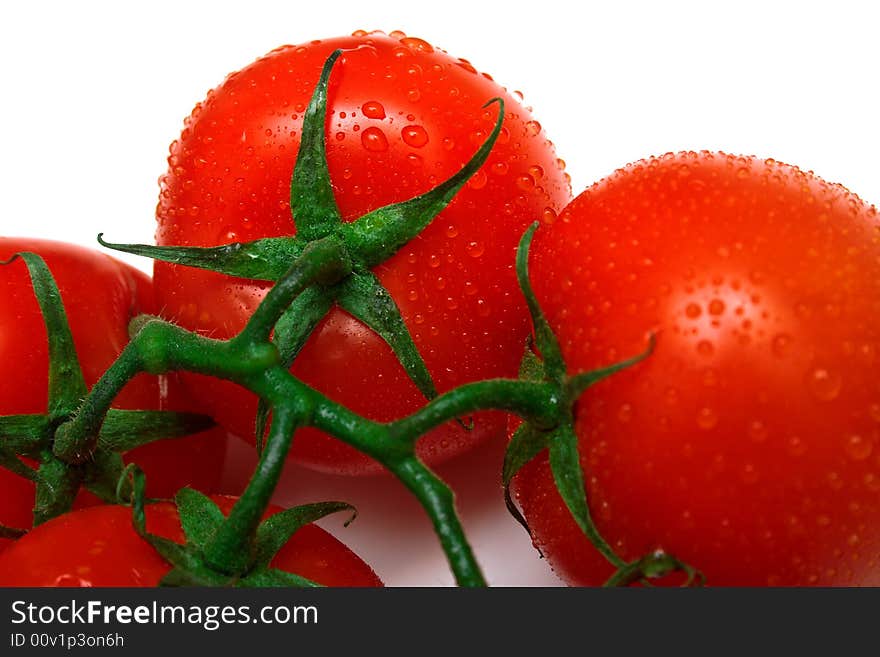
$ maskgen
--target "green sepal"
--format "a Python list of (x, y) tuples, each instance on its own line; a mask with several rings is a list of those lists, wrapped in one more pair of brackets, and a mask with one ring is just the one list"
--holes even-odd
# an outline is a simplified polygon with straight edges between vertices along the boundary
[(241, 587), (282, 587), (313, 588), (322, 587), (322, 585), (304, 577), (276, 569), (263, 568), (254, 571), (238, 581), (236, 586)]
[(43, 453), (35, 481), (36, 487), (34, 511), (34, 527), (46, 521), (70, 510), (74, 499), (82, 482), (83, 474), (81, 469), (72, 467), (54, 456), (51, 452), (47, 451)]
[(26, 534), (28, 530), (16, 528), (9, 527), (4, 525), (0, 525), (0, 539), (6, 539), (15, 540), (22, 537)]
[(522, 292), (525, 298), (532, 322), (535, 335), (535, 345), (540, 353), (545, 374), (552, 381), (561, 382), (565, 379), (566, 369), (559, 343), (538, 302), (531, 286), (528, 270), (528, 260), (530, 247), (533, 236), (539, 225), (536, 221), (526, 230), (521, 239), (516, 252), (516, 274)]
[(652, 354), (656, 344), (656, 338), (654, 333), (649, 333), (649, 344), (645, 351), (635, 356), (604, 368), (600, 368), (590, 371), (574, 375), (568, 379), (567, 386), (569, 398), (573, 400), (577, 399), (587, 388), (601, 380), (632, 366), (642, 361)]
[(7, 446), (4, 441), (3, 448), (0, 448), (0, 467), (10, 471), (15, 474), (31, 481), (35, 481), (38, 475), (37, 471), (21, 461), (16, 450)]
[(373, 267), (387, 260), (407, 243), (419, 235), (443, 209), (447, 207), (457, 193), (486, 161), (501, 131), (504, 115), (504, 101), (500, 98), (492, 98), (484, 107), (497, 103), (499, 107), (498, 117), (491, 133), (464, 166), (452, 176), (424, 194), (402, 202), (384, 206), (342, 226), (342, 230), (346, 237), (346, 242), (364, 265)]
[(124, 478), (127, 467), (119, 453), (99, 449), (93, 454), (92, 458), (82, 465), (83, 474), (82, 485), (106, 503), (114, 504), (119, 503), (120, 499), (127, 500), (129, 496), (120, 490), (120, 483)]
[[(318, 286), (311, 286), (301, 293), (282, 315), (276, 325), (272, 340), (278, 349), (282, 366), (289, 369), (302, 348), (315, 328), (334, 303), (332, 293), (326, 288)], [(255, 435), (258, 454), (261, 452), (271, 409), (263, 398), (259, 398), (255, 425)]]
[(337, 286), (337, 303), (342, 308), (375, 332), (390, 346), (409, 377), (426, 398), (430, 400), (437, 396), (436, 387), (393, 298), (381, 284), (376, 276), (370, 272), (356, 272)]
[(207, 544), (226, 517), (218, 506), (207, 496), (189, 487), (179, 490), (175, 497), (181, 523), (187, 544), (201, 551)]
[(505, 503), (509, 512), (516, 521), (530, 532), (527, 522), (513, 501), (510, 490), (511, 482), (518, 471), (542, 451), (547, 449), (551, 434), (536, 429), (528, 423), (524, 422), (514, 433), (505, 452), (502, 471), (502, 480)]
[(7, 415), (0, 417), (0, 447), (24, 455), (36, 455), (44, 448), (48, 446), (51, 439), (52, 423), (46, 415), (38, 414)]
[(99, 433), (98, 444), (100, 448), (118, 452), (125, 452), (157, 440), (178, 438), (202, 432), (215, 426), (214, 420), (209, 416), (195, 413), (168, 411), (153, 411), (109, 409)]
[(159, 582), (159, 586), (164, 587), (223, 587), (230, 586), (235, 583), (235, 579), (218, 573), (201, 564), (197, 559), (189, 560), (183, 559), (180, 566), (173, 567)]
[(305, 246), (297, 237), (277, 237), (260, 239), (250, 242), (237, 242), (215, 247), (198, 247), (160, 246), (144, 244), (122, 244), (106, 242), (100, 233), (97, 239), (102, 246), (111, 249), (175, 264), (210, 270), (240, 278), (268, 281), (276, 281), (287, 272), (291, 261), (295, 259)]
[(53, 420), (67, 416), (75, 410), (80, 401), (88, 392), (78, 359), (73, 339), (60, 293), (54, 278), (44, 260), (38, 254), (27, 252), (19, 252), (3, 265), (11, 262), (19, 256), (27, 266), (35, 295), (41, 310), (47, 331), (49, 368), (48, 377), (48, 416)]
[(518, 379), (526, 381), (542, 382), (547, 381), (546, 371), (543, 360), (532, 350), (533, 341), (530, 336), (526, 343), (526, 347), (520, 363), (518, 374)]
[(290, 193), (290, 205), (297, 232), (306, 242), (324, 237), (341, 224), (342, 219), (337, 206), (330, 178), (326, 157), (325, 134), (328, 84), (332, 68), (342, 51), (334, 50), (324, 63), (320, 77), (304, 115), (299, 149), (292, 177)]
[(577, 437), (571, 425), (566, 422), (555, 430), (549, 443), (550, 455), (550, 465), (556, 487), (576, 523), (596, 548), (613, 564), (619, 567), (624, 563), (615, 553), (598, 531), (592, 519), (587, 500), (583, 473), (580, 462)]
[(604, 587), (625, 587), (638, 582), (649, 585), (649, 580), (661, 578), (676, 572), (683, 572), (686, 576), (686, 580), (682, 583), (681, 587), (701, 587), (705, 585), (705, 578), (703, 573), (660, 549), (622, 566), (605, 582)]
[(350, 524), (356, 514), (356, 509), (349, 504), (342, 502), (323, 502), (297, 506), (274, 514), (262, 522), (257, 529), (254, 544), (254, 559), (253, 564), (257, 569), (266, 568), (279, 550), (289, 541), (291, 536), (302, 527), (318, 520), (330, 514), (345, 510), (349, 510), (353, 512), (352, 518), (345, 524)]

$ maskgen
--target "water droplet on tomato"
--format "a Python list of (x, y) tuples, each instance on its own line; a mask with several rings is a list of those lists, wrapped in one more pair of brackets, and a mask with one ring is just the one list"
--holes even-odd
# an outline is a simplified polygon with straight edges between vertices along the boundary
[(403, 141), (408, 145), (415, 148), (422, 148), (428, 141), (428, 134), (422, 126), (416, 125), (408, 125), (403, 128), (401, 132)]
[(361, 141), (364, 148), (369, 151), (377, 152), (386, 151), (388, 147), (387, 139), (383, 131), (375, 127), (369, 127), (361, 134)]
[(446, 233), (447, 237), (451, 238), (455, 238), (459, 233), (458, 228), (454, 225), (451, 224), (447, 226)]
[(717, 316), (723, 314), (725, 307), (724, 302), (719, 299), (713, 299), (709, 304), (708, 308), (709, 314)]
[(481, 168), (469, 179), (467, 185), (471, 188), (477, 190), (482, 188), (486, 186), (487, 180), (487, 176)]
[(861, 461), (867, 459), (873, 453), (873, 445), (872, 441), (866, 439), (860, 435), (852, 435), (847, 439), (846, 446), (846, 453), (852, 460)]
[(421, 39), (413, 37), (405, 37), (400, 40), (401, 43), (414, 50), (424, 53), (434, 53), (434, 48), (428, 43)]
[(806, 446), (801, 438), (797, 436), (792, 436), (788, 441), (788, 450), (791, 454), (795, 456), (799, 456), (803, 455), (806, 451)]
[(491, 165), (491, 170), (494, 174), (499, 175), (506, 175), (509, 170), (509, 165), (505, 162), (496, 162)]
[(706, 340), (700, 340), (697, 345), (697, 350), (700, 355), (705, 357), (709, 357), (713, 355), (714, 351), (714, 346), (710, 341)]
[(432, 254), (429, 259), (429, 266), (432, 268), (436, 268), (440, 266), (441, 262), (440, 257), (436, 254)]
[(760, 420), (755, 420), (750, 423), (748, 430), (749, 436), (753, 442), (759, 443), (763, 442), (767, 439), (768, 431), (766, 425)]
[(771, 345), (772, 353), (777, 357), (781, 358), (787, 355), (792, 342), (791, 336), (787, 334), (782, 333), (775, 336), (772, 340)]
[(839, 395), (842, 385), (842, 378), (838, 374), (823, 367), (816, 367), (807, 375), (807, 385), (814, 397), (821, 401), (830, 401), (834, 399)]
[(756, 469), (753, 464), (745, 464), (741, 473), (741, 479), (745, 484), (749, 485), (753, 484), (757, 482), (759, 477)]
[(526, 122), (525, 126), (527, 133), (532, 136), (537, 136), (541, 131), (541, 125), (538, 121), (533, 120)]
[(377, 101), (367, 101), (362, 105), (361, 109), (363, 113), (367, 118), (376, 119), (382, 119), (386, 118), (386, 113), (383, 105)]
[(473, 258), (478, 258), (482, 256), (485, 251), (485, 247), (482, 242), (476, 241), (471, 241), (467, 246), (467, 254)]
[(699, 317), (702, 313), (702, 309), (698, 304), (694, 303), (689, 303), (685, 309), (685, 313), (688, 318), (695, 319)]
[(704, 408), (700, 409), (696, 419), (698, 427), (703, 430), (709, 430), (714, 428), (718, 422), (718, 417), (714, 410), (705, 406)]

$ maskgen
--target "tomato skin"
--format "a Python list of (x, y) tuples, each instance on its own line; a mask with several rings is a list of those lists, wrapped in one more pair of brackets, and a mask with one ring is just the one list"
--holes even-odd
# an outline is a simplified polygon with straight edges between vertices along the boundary
[[(178, 140), (171, 144), (168, 173), (161, 179), (157, 237), (158, 244), (207, 246), (295, 233), (290, 217), (289, 188), (304, 111), (326, 57), (336, 48), (358, 49), (344, 53), (331, 75), (328, 99), (327, 156), (337, 204), (347, 222), (379, 207), (420, 195), (459, 170), (491, 132), (498, 106), (481, 107), (494, 96), (506, 99), (504, 128), (486, 164), (421, 235), (374, 271), (395, 299), (440, 392), (469, 381), (515, 374), (529, 320), (512, 272), (516, 243), (528, 224), (540, 218), (550, 219), (571, 198), (568, 180), (549, 140), (517, 98), (463, 60), (458, 60), (420, 40), (394, 35), (357, 33), (353, 36), (279, 48), (230, 77), (195, 108)], [(417, 410), (425, 402), (383, 340), (341, 310), (333, 309), (298, 357), (292, 372), (332, 398), (373, 419), (386, 422)], [(265, 293), (266, 285), (157, 262), (154, 269), (157, 291), (164, 313), (183, 325), (221, 338), (237, 333)], [(252, 437), (256, 399), (232, 384), (193, 375), (183, 377), (220, 422), (239, 435)], [(354, 450), (311, 429), (299, 432), (292, 451), (297, 460), (317, 469), (346, 474), (377, 472), (380, 466)], [(436, 464), (505, 429), (503, 415), (482, 413), (470, 433), (451, 422), (418, 443), (422, 458)]]
[[(0, 554), (0, 586), (135, 587), (157, 586), (170, 567), (149, 544), (134, 531), (130, 507), (114, 505), (101, 505), (65, 514), (39, 526)], [(342, 543), (316, 525), (307, 525), (298, 530), (273, 559), (270, 566), (301, 575), (327, 586), (383, 586), (373, 570)], [(147, 531), (183, 544), (184, 536), (175, 506), (169, 502), (160, 502), (146, 506)], [(227, 516), (237, 498), (220, 495), (211, 497)], [(267, 511), (266, 518), (282, 508), (273, 506)], [(60, 543), (66, 549), (57, 550)]]
[[(91, 387), (116, 358), (128, 341), (128, 321), (139, 313), (155, 313), (156, 308), (151, 281), (145, 274), (104, 254), (73, 245), (37, 239), (2, 237), (0, 241), (0, 259), (5, 260), (20, 251), (31, 251), (43, 256), (59, 287), (80, 362), (87, 385)], [(2, 268), (0, 282), (0, 415), (25, 414), (45, 414), (47, 409), (48, 349), (45, 325), (25, 265), (17, 262)], [(126, 460), (137, 462), (148, 475), (149, 495), (169, 497), (183, 486), (191, 485), (202, 490), (212, 490), (219, 481), (225, 450), (225, 436), (222, 430), (214, 429), (194, 436), (147, 445), (127, 453)], [(113, 404), (117, 408), (140, 409), (194, 410), (193, 403), (175, 375), (161, 376), (139, 375), (124, 388)], [(34, 501), (34, 484), (0, 467), (0, 524), (21, 528), (31, 527)], [(76, 506), (98, 503), (98, 499), (83, 490), (77, 497)], [(0, 540), (0, 547), (9, 541)]]
[[(643, 351), (647, 332), (658, 331), (657, 349), (647, 360), (588, 389), (576, 406), (576, 424), (590, 504), (599, 530), (624, 559), (632, 559), (660, 547), (703, 571), (710, 585), (880, 585), (880, 385), (876, 374), (880, 341), (880, 230), (876, 210), (842, 188), (783, 164), (716, 153), (680, 153), (631, 164), (590, 188), (565, 209), (554, 226), (537, 231), (531, 254), (531, 274), (537, 297), (558, 335), (570, 372), (589, 370)], [(515, 489), (536, 543), (558, 574), (576, 586), (601, 584), (612, 570), (575, 527), (553, 486), (546, 455), (529, 464), (516, 478)]]

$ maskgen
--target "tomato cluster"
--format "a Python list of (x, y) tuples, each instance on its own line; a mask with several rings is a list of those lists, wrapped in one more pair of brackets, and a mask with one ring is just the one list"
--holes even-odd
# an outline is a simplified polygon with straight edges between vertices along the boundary
[[(680, 582), (669, 571), (681, 569), (715, 585), (880, 585), (880, 387), (874, 374), (880, 350), (880, 222), (875, 209), (840, 186), (776, 161), (708, 152), (669, 154), (628, 165), (574, 198), (556, 150), (520, 99), (462, 60), (406, 35), (358, 32), (349, 37), (279, 48), (230, 76), (196, 106), (170, 151), (157, 209), (159, 257), (152, 280), (106, 256), (41, 240), (0, 239), (0, 260), (26, 250), (41, 255), (57, 284), (85, 382), (91, 389), (126, 348), (135, 316), (158, 315), (203, 338), (206, 351), (244, 332), (280, 277), (234, 275), (246, 269), (182, 265), (179, 253), (261, 253), (294, 271), (313, 242), (343, 253), (339, 266), (300, 293), (303, 317), (285, 317), (287, 333), (303, 332), (291, 356), (293, 378), (344, 413), (298, 427), (291, 458), (324, 473), (371, 474), (405, 456), (375, 459), (337, 438), (356, 426), (412, 441), (422, 462), (436, 465), (508, 430), (504, 409), (519, 415), (503, 475), (536, 546), (565, 581), (583, 586), (660, 576), (660, 583)], [(190, 547), (194, 523), (171, 503), (147, 504), (146, 529), (137, 526), (127, 505), (104, 505), (67, 513), (41, 524), (0, 553), (0, 585), (154, 585), (179, 567), (157, 535)], [(51, 331), (26, 267), (5, 266), (0, 293), (0, 415), (46, 415), (56, 431), (80, 411), (52, 416)], [(136, 376), (116, 398), (114, 408), (205, 412), (233, 435), (263, 443), (253, 375), (220, 378), (174, 366), (181, 373)], [(123, 457), (144, 469), (151, 496), (168, 498), (185, 486), (216, 492), (226, 434), (217, 430), (137, 447)], [(53, 463), (88, 488), (91, 454), (73, 459), (50, 441), (26, 454), (0, 454), (18, 473), (0, 469), (0, 526), (30, 529), (42, 475)], [(272, 559), (271, 566), (328, 585), (380, 585), (371, 568), (324, 531), (306, 522)], [(436, 205), (421, 232), (368, 269), (361, 265), (343, 227), (372, 218), (377, 230), (470, 165), (486, 141), (492, 148), (466, 183)], [(344, 310), (345, 278), (374, 276), (376, 310)], [(309, 219), (303, 196), (339, 215), (342, 227), (321, 229)], [(420, 475), (404, 480), (432, 512), (431, 484)], [(245, 494), (242, 502), (214, 497), (222, 514), (236, 514), (256, 497)], [(392, 339), (362, 322), (362, 314), (403, 332)], [(436, 394), (439, 422), (414, 421)], [(537, 221), (539, 227), (515, 269), (519, 239)], [(198, 564), (222, 571), (208, 542)], [(94, 506), (101, 501), (83, 489), (69, 505)], [(311, 142), (309, 122), (324, 117), (319, 147)], [(420, 359), (413, 366), (399, 351), (411, 341)], [(71, 546), (61, 555), (51, 548), (61, 540)]]

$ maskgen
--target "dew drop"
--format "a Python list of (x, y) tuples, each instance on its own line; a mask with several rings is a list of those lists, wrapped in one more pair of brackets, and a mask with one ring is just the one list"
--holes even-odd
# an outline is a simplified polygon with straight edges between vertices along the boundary
[(830, 401), (834, 399), (839, 395), (843, 381), (839, 375), (822, 367), (816, 367), (807, 375), (807, 384), (810, 391), (814, 397), (821, 401)]
[(765, 442), (768, 432), (766, 425), (760, 420), (753, 420), (748, 427), (748, 432), (751, 440), (757, 443)]
[(468, 181), (467, 186), (473, 189), (480, 189), (486, 186), (487, 180), (487, 175), (482, 170), (478, 170)]
[(867, 459), (872, 454), (873, 448), (873, 443), (859, 435), (852, 435), (847, 439), (846, 446), (846, 453), (852, 460), (861, 461)]
[(417, 125), (408, 125), (403, 128), (401, 132), (403, 141), (408, 145), (415, 148), (422, 148), (428, 141), (428, 134), (424, 128), (424, 127)]
[(506, 162), (500, 161), (492, 164), (491, 169), (492, 173), (496, 175), (502, 176), (507, 174), (509, 170), (509, 166)]
[(429, 259), (429, 266), (432, 268), (436, 268), (440, 266), (441, 262), (440, 258), (437, 254), (432, 254)]
[(415, 37), (405, 37), (400, 40), (401, 44), (405, 45), (419, 52), (428, 53), (433, 53), (434, 49), (430, 44), (423, 40)]
[(709, 303), (708, 310), (711, 315), (718, 316), (722, 314), (725, 310), (725, 306), (724, 302), (719, 299), (714, 299)]
[(700, 340), (697, 345), (697, 350), (700, 355), (705, 357), (709, 357), (713, 355), (714, 351), (714, 346), (710, 341), (706, 340)]
[(773, 337), (771, 344), (772, 353), (777, 357), (782, 358), (788, 354), (792, 342), (792, 338), (789, 334), (781, 333)]
[(758, 480), (758, 474), (753, 464), (746, 464), (743, 468), (741, 474), (741, 478), (744, 483), (750, 485), (756, 483)]
[(474, 258), (478, 258), (482, 256), (485, 251), (485, 246), (481, 242), (477, 241), (471, 241), (467, 246), (467, 251), (468, 255)]
[(385, 110), (383, 105), (377, 101), (367, 101), (362, 105), (361, 109), (363, 113), (367, 118), (376, 119), (384, 119), (386, 116)]
[(532, 136), (536, 136), (540, 133), (541, 129), (541, 125), (538, 121), (532, 120), (526, 123), (525, 126), (528, 134)]
[(451, 238), (455, 238), (459, 233), (458, 229), (455, 225), (451, 224), (447, 226), (446, 233), (447, 237)]
[(361, 141), (364, 148), (369, 151), (377, 152), (386, 151), (388, 147), (387, 139), (383, 131), (375, 127), (369, 127), (362, 132), (361, 137)]
[(697, 415), (697, 424), (700, 429), (709, 430), (715, 427), (718, 422), (718, 417), (714, 410), (705, 406), (704, 408), (700, 409)]
[(688, 318), (695, 319), (699, 317), (702, 313), (701, 307), (695, 303), (689, 303), (685, 309), (685, 313)]

